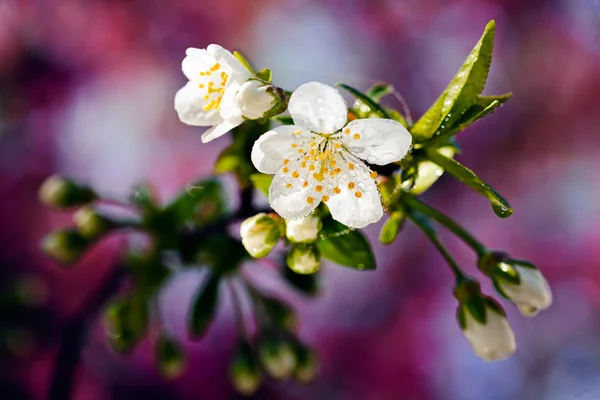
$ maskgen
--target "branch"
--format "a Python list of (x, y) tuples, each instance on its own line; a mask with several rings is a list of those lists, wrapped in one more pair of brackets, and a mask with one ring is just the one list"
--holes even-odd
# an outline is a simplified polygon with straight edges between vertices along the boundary
[(82, 351), (89, 329), (100, 311), (108, 299), (117, 292), (126, 274), (125, 270), (118, 264), (115, 269), (110, 273), (98, 291), (89, 300), (84, 303), (84, 307), (66, 324), (53, 371), (51, 380), (51, 384), (48, 395), (48, 400), (64, 400), (70, 398), (73, 387), (75, 372), (80, 360)]

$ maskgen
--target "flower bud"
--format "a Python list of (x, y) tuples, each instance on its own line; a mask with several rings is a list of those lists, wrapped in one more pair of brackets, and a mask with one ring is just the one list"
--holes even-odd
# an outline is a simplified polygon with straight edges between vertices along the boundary
[(514, 334), (500, 305), (493, 299), (482, 294), (478, 283), (474, 281), (467, 281), (458, 284), (454, 294), (460, 302), (457, 311), (457, 318), (465, 337), (469, 342), (474, 352), (481, 358), (487, 361), (497, 361), (507, 358), (515, 352), (516, 346)]
[(316, 246), (313, 245), (297, 244), (292, 246), (286, 258), (287, 264), (290, 269), (299, 274), (314, 274), (320, 267), (320, 253)]
[(307, 215), (307, 216), (299, 219), (286, 221), (286, 236), (292, 243), (313, 243), (318, 239), (318, 234), (322, 227), (322, 223), (319, 217), (312, 215)]
[(296, 348), (296, 354), (297, 364), (296, 368), (294, 372), (294, 379), (301, 383), (308, 383), (312, 381), (315, 377), (318, 371), (318, 359), (314, 351), (303, 345), (299, 344)]
[(163, 335), (161, 335), (157, 340), (155, 346), (155, 356), (158, 367), (163, 376), (169, 379), (174, 379), (180, 376), (184, 372), (186, 365), (186, 359), (180, 344), (176, 342), (173, 338)]
[(480, 259), (479, 263), (479, 268), (487, 275), (491, 277), (494, 284), (499, 293), (516, 304), (521, 313), (526, 316), (534, 316), (541, 310), (548, 308), (552, 302), (552, 293), (547, 281), (542, 274), (534, 265), (529, 262), (511, 259), (506, 254), (499, 252), (490, 252)]
[(77, 230), (81, 235), (83, 237), (89, 239), (94, 239), (99, 237), (110, 230), (114, 224), (107, 218), (99, 214), (96, 210), (91, 207), (83, 207), (75, 213), (73, 217)]
[(243, 340), (238, 346), (233, 362), (230, 366), (229, 373), (230, 380), (237, 391), (243, 395), (248, 396), (254, 394), (259, 387), (261, 382), (259, 367), (249, 343)]
[(255, 258), (261, 258), (267, 256), (279, 241), (280, 235), (280, 228), (278, 222), (265, 213), (260, 213), (245, 220), (241, 225), (240, 232), (243, 245), (250, 255)]
[(269, 376), (276, 380), (282, 380), (290, 377), (294, 371), (296, 364), (296, 358), (292, 344), (280, 337), (268, 335), (261, 338), (258, 344), (258, 351), (260, 363)]
[(97, 197), (96, 193), (90, 188), (58, 175), (53, 175), (45, 180), (38, 191), (38, 195), (41, 202), (47, 205), (58, 208), (67, 208), (79, 205), (87, 204), (95, 200)]
[(252, 120), (256, 119), (269, 118), (282, 112), (286, 109), (287, 103), (284, 91), (280, 88), (274, 86), (268, 82), (251, 78), (241, 86), (236, 95), (236, 102), (242, 113), (245, 118)]
[[(412, 187), (409, 192), (417, 195), (423, 193), (433, 185), (442, 175), (444, 171), (440, 166), (430, 161), (425, 160), (418, 163), (417, 168), (417, 173)], [(439, 148), (437, 152), (449, 158), (453, 158), (456, 152), (456, 147), (448, 145), (444, 147)]]
[(43, 238), (41, 246), (45, 253), (57, 261), (66, 264), (74, 263), (82, 254), (85, 250), (89, 242), (76, 231), (69, 229), (51, 232)]

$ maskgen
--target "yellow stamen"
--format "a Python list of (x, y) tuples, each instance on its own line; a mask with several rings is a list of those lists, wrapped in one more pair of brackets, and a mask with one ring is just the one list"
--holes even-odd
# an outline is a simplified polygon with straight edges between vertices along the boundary
[(360, 134), (356, 133), (358, 134), (354, 134), (354, 136), (353, 136), (355, 140), (361, 139), (359, 138), (361, 137)]
[(324, 195), (323, 197), (322, 195), (322, 200), (323, 202), (327, 202), (329, 200), (329, 196)]
[(355, 193), (355, 197), (360, 198), (362, 197), (362, 193), (360, 191), (356, 191)]
[(298, 171), (294, 171), (292, 174), (293, 179), (294, 178), (298, 178), (299, 176), (299, 175)]
[(317, 185), (315, 188), (315, 189), (317, 192), (321, 192), (323, 190), (323, 186), (321, 185)]
[(290, 183), (286, 184), (286, 188), (288, 188), (288, 189), (292, 187), (292, 185), (293, 184)]
[(309, 181), (304, 181), (303, 185), (301, 186), (306, 187), (307, 187), (309, 183), (307, 182)]
[(288, 167), (284, 167), (282, 170), (283, 173), (286, 173), (290, 170), (289, 169)]
[(354, 170), (355, 167), (354, 164), (350, 163), (348, 163), (348, 167), (350, 170)]
[(334, 187), (333, 190), (334, 193), (337, 194), (341, 193), (341, 191), (339, 187)]
[(370, 177), (374, 179), (378, 176), (377, 172), (373, 171), (370, 173)]
[(309, 167), (309, 170), (312, 171), (316, 169), (316, 168), (312, 163)]
[(350, 134), (351, 132), (349, 128), (346, 128), (344, 131), (345, 134)]
[(309, 196), (310, 197), (307, 197), (306, 201), (308, 204), (312, 204), (314, 201), (314, 199), (313, 198)]
[(289, 163), (289, 159), (284, 159), (283, 161), (284, 165), (287, 165)]
[(316, 174), (313, 174), (314, 179), (315, 179), (320, 182), (324, 180), (324, 178), (323, 174), (319, 173), (314, 173)]
[(348, 185), (348, 189), (353, 189), (355, 187), (355, 183), (354, 182), (350, 182)]

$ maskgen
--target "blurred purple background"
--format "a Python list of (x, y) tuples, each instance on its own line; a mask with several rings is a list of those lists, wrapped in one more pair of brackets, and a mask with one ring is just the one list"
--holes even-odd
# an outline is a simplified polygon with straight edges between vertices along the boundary
[[(204, 47), (212, 42), (243, 52), (258, 68), (271, 67), (276, 83), (290, 90), (309, 80), (347, 83), (366, 90), (376, 79), (392, 82), (408, 101), (414, 118), (422, 114), (442, 91), (481, 34), (488, 19), (498, 21), (494, 61), (486, 89), (490, 95), (513, 91), (513, 97), (503, 108), (458, 136), (464, 153), (458, 158), (509, 199), (516, 212), (507, 220), (496, 218), (486, 200), (445, 175), (424, 198), (459, 220), (489, 246), (535, 262), (549, 279), (555, 295), (554, 305), (534, 319), (523, 319), (509, 303), (504, 303), (517, 337), (518, 352), (509, 360), (489, 365), (474, 355), (456, 324), (451, 274), (439, 255), (418, 231), (409, 225), (391, 247), (377, 244), (378, 225), (366, 229), (374, 242), (378, 263), (377, 272), (355, 271), (329, 264), (322, 267), (323, 291), (319, 297), (308, 300), (286, 293), (298, 305), (302, 323), (300, 337), (317, 348), (322, 357), (322, 372), (314, 384), (267, 383), (256, 398), (301, 399), (549, 399), (600, 399), (600, 71), (600, 0), (437, 0), (306, 1), (228, 0), (87, 0), (25, 1), (0, 0), (0, 289), (5, 298), (18, 291), (27, 304), (2, 325), (12, 360), (1, 362), (1, 399), (43, 399), (48, 388), (53, 362), (64, 326), (112, 267), (122, 245), (119, 237), (102, 243), (68, 271), (45, 258), (38, 249), (39, 240), (47, 231), (69, 224), (70, 214), (52, 211), (37, 203), (37, 186), (55, 171), (86, 180), (113, 197), (126, 198), (132, 185), (144, 179), (154, 183), (164, 200), (196, 178), (210, 173), (217, 155), (230, 141), (225, 137), (203, 146), (199, 129), (180, 124), (172, 106), (174, 93), (185, 81), (179, 67), (186, 47)], [(162, 380), (154, 367), (150, 345), (146, 341), (129, 357), (116, 356), (107, 349), (100, 321), (89, 338), (77, 376), (74, 398), (88, 400), (112, 398), (216, 399), (236, 397), (225, 376), (236, 337), (228, 297), (224, 299), (215, 325), (204, 342), (188, 342), (184, 332), (185, 314), (199, 278), (191, 273), (177, 277), (161, 297), (165, 324), (184, 341), (191, 361), (185, 375), (172, 382)], [(464, 269), (476, 274), (473, 254), (450, 236), (448, 242)], [(272, 267), (263, 261), (248, 267), (269, 286), (275, 286)]]

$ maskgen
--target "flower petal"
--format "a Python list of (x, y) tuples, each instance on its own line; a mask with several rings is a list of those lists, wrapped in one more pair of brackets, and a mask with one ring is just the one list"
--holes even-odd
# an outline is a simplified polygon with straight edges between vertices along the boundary
[(236, 121), (242, 118), (242, 114), (241, 109), (237, 106), (236, 96), (238, 91), (240, 87), (239, 83), (235, 82), (227, 86), (220, 102), (219, 109), (220, 114), (222, 118), (226, 121)]
[(281, 216), (286, 219), (292, 219), (301, 218), (306, 216), (317, 207), (321, 200), (320, 195), (316, 193), (313, 185), (304, 185), (303, 182), (307, 182), (308, 173), (307, 169), (298, 170), (294, 164), (290, 167), (286, 166), (282, 167), (275, 175), (269, 190), (269, 202), (272, 208)]
[[(337, 163), (341, 165), (342, 172), (337, 176), (337, 185), (334, 193), (330, 198), (327, 203), (333, 219), (349, 227), (359, 229), (376, 222), (382, 218), (383, 214), (383, 208), (381, 198), (374, 179), (370, 176), (370, 172), (366, 166), (358, 160), (354, 162), (347, 162), (343, 160)], [(349, 169), (348, 164), (351, 164), (352, 170)]]
[(328, 134), (333, 133), (343, 127), (347, 120), (347, 109), (346, 104), (341, 94), (333, 87), (317, 82), (311, 82), (302, 85), (294, 91), (289, 100), (288, 109), (296, 125), (302, 126), (309, 129), (314, 132)]
[(384, 165), (401, 159), (407, 154), (411, 147), (412, 143), (412, 137), (403, 125), (391, 119), (359, 119), (351, 122), (344, 128), (341, 140), (348, 149), (356, 156), (372, 164)]
[(482, 324), (473, 318), (469, 312), (465, 312), (466, 324), (466, 328), (462, 333), (470, 343), (473, 350), (478, 356), (487, 361), (498, 361), (507, 358), (516, 351), (516, 344), (514, 334), (506, 318), (487, 308), (486, 320), (486, 324)]
[(197, 126), (209, 126), (218, 124), (223, 121), (221, 116), (216, 108), (207, 111), (203, 108), (210, 102), (205, 99), (205, 92), (199, 88), (197, 83), (190, 81), (176, 93), (174, 101), (174, 106), (180, 120), (185, 124)]
[(258, 171), (268, 174), (275, 174), (283, 165), (284, 159), (291, 159), (292, 155), (296, 155), (296, 150), (291, 146), (294, 144), (302, 145), (305, 141), (312, 139), (316, 136), (306, 129), (292, 125), (286, 125), (277, 127), (263, 134), (254, 144), (251, 155), (251, 160)]
[(235, 75), (236, 79), (243, 82), (252, 76), (252, 74), (244, 66), (231, 52), (216, 44), (211, 44), (206, 48), (207, 52), (215, 58), (216, 62), (218, 62), (225, 71), (226, 73)]
[(214, 56), (204, 49), (192, 48), (188, 48), (186, 51), (186, 56), (182, 62), (182, 70), (185, 76), (191, 81), (199, 81), (204, 79), (200, 72), (203, 72), (207, 70), (217, 62)]
[(210, 128), (203, 133), (200, 140), (204, 143), (207, 143), (217, 138), (222, 136), (244, 122), (243, 117), (238, 120), (229, 120), (221, 123)]

